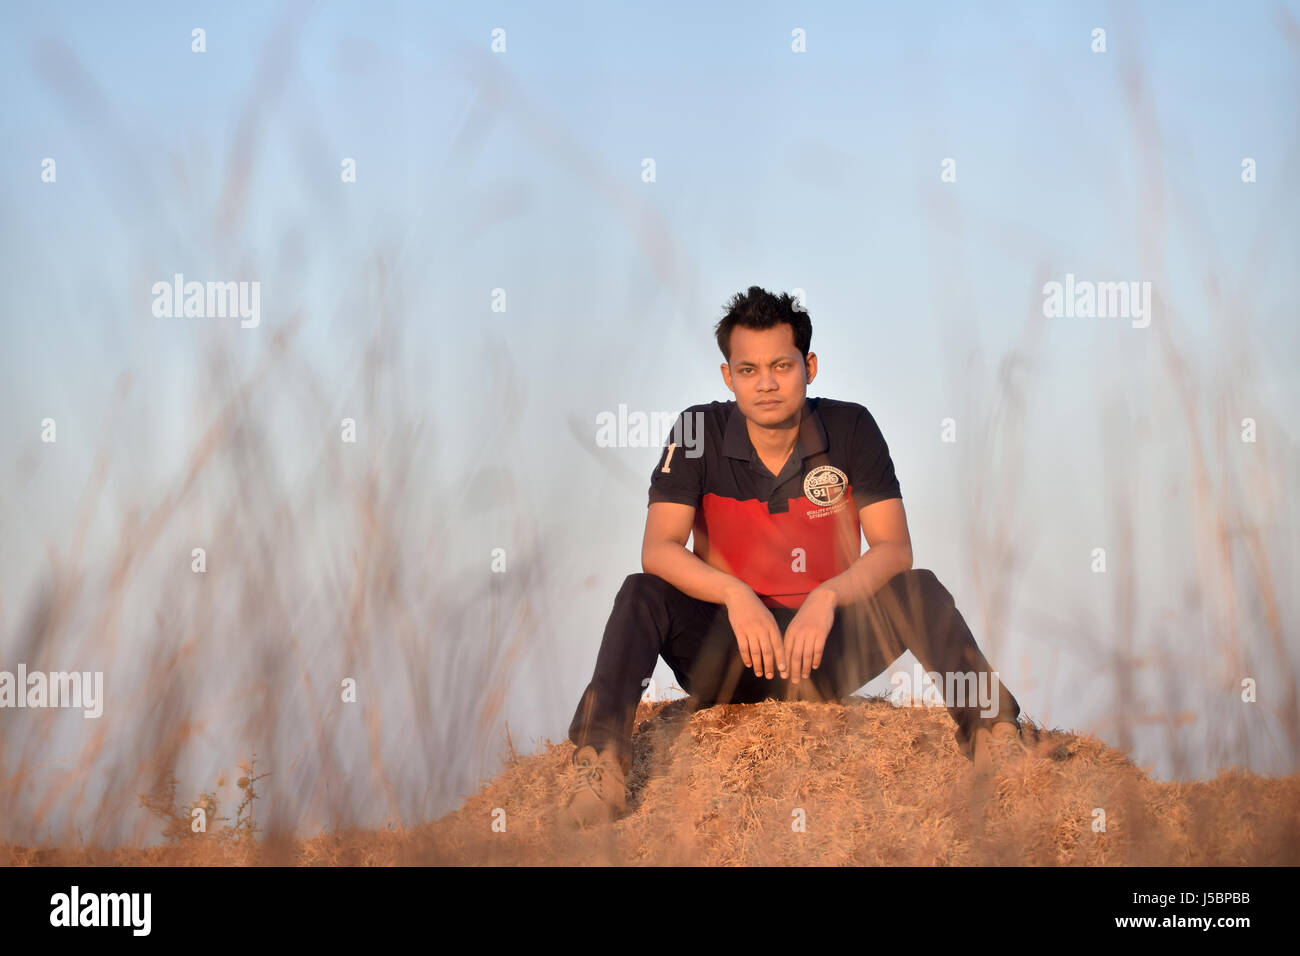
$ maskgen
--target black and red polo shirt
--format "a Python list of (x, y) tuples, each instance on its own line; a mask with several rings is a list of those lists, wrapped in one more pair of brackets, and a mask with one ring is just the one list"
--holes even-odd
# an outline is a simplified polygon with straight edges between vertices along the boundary
[(670, 501), (694, 506), (693, 551), (699, 558), (748, 584), (766, 605), (797, 609), (814, 587), (845, 570), (861, 553), (860, 508), (883, 499), (902, 497), (887, 444), (871, 413), (861, 404), (811, 396), (806, 401), (794, 450), (778, 476), (771, 473), (759, 458), (748, 435), (745, 418), (734, 400), (693, 405), (681, 413), (652, 473), (648, 502)]

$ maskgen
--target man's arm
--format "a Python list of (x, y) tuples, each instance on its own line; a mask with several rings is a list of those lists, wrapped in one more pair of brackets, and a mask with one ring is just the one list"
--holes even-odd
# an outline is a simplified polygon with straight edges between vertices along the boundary
[(738, 579), (709, 565), (685, 547), (694, 523), (695, 508), (690, 505), (662, 501), (649, 504), (641, 554), (642, 570), (660, 577), (690, 596), (715, 604), (725, 604), (729, 593), (738, 586), (748, 587)]
[(823, 582), (815, 591), (830, 592), (828, 597), (833, 596), (835, 606), (843, 606), (869, 598), (894, 576), (912, 567), (912, 548), (902, 500), (898, 497), (879, 501), (861, 508), (859, 513), (861, 527), (870, 549), (860, 556), (843, 572)]
[(776, 670), (783, 677), (788, 677), (788, 659), (780, 630), (773, 615), (746, 583), (713, 567), (685, 548), (694, 520), (695, 506), (669, 501), (650, 502), (642, 548), (642, 568), (644, 572), (657, 575), (684, 593), (697, 599), (725, 606), (744, 664), (754, 669), (756, 675), (771, 678)]

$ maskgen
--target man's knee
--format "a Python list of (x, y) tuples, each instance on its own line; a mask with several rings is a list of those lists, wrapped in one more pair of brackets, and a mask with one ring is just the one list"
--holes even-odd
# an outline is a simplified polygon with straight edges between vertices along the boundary
[(671, 587), (666, 580), (656, 575), (645, 572), (635, 572), (627, 575), (619, 591), (619, 595), (633, 597), (648, 594), (661, 594)]
[(664, 579), (652, 573), (635, 572), (627, 575), (614, 600), (615, 608), (623, 608), (629, 613), (640, 613), (632, 609), (678, 608), (684, 595)]
[(918, 592), (925, 601), (937, 601), (941, 603), (948, 603), (954, 600), (951, 594), (939, 580), (932, 570), (912, 568), (900, 573), (898, 577), (904, 590)]

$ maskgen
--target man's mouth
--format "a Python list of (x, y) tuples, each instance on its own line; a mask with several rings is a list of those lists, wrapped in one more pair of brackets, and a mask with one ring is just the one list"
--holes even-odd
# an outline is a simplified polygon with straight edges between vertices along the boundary
[(781, 401), (773, 399), (774, 400), (760, 400), (757, 404), (760, 406), (770, 406), (777, 405), (781, 404)]

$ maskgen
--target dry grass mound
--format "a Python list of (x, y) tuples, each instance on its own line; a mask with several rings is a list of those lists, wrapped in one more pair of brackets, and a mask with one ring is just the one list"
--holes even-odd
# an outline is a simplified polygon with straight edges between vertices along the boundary
[[(853, 697), (840, 704), (770, 702), (712, 707), (691, 713), (687, 700), (640, 705), (627, 816), (611, 825), (566, 836), (554, 824), (573, 744), (549, 745), (544, 754), (517, 759), (455, 812), (413, 834), (412, 857), (458, 864), (591, 863), (745, 865), (987, 865), (1293, 865), (1300, 860), (1300, 774), (1277, 780), (1233, 771), (1207, 783), (1161, 783), (1152, 780), (1126, 756), (1092, 736), (1045, 730), (1026, 722), (1025, 739), (1031, 751), (1023, 760), (1004, 762), (982, 783), (956, 745), (952, 720), (943, 708), (895, 708), (886, 699)], [(497, 807), (505, 813), (505, 832), (491, 830)]]

